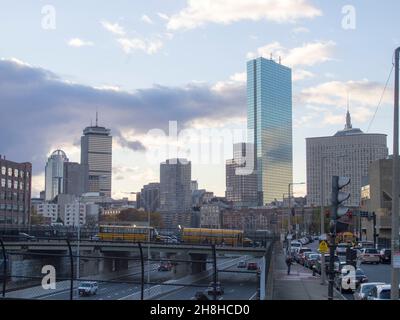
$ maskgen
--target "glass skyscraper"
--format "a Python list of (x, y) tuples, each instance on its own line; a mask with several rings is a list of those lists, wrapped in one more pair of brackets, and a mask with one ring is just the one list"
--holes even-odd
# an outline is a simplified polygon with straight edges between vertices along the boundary
[(247, 62), (247, 93), (248, 115), (249, 142), (254, 143), (255, 161), (255, 168), (257, 172), (259, 205), (264, 205), (278, 199), (282, 199), (284, 194), (288, 192), (288, 186), (293, 180), (293, 159), (292, 136), (292, 74), (291, 69), (276, 62), (261, 57)]

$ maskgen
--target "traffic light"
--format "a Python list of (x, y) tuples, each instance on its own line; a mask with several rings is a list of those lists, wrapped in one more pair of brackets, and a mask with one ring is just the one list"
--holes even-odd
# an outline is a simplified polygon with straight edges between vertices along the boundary
[(331, 226), (331, 232), (334, 233), (335, 225), (337, 220), (341, 217), (349, 213), (349, 208), (342, 206), (343, 203), (350, 198), (350, 193), (341, 191), (345, 187), (351, 183), (351, 179), (346, 177), (332, 176), (332, 212), (331, 217), (332, 221)]

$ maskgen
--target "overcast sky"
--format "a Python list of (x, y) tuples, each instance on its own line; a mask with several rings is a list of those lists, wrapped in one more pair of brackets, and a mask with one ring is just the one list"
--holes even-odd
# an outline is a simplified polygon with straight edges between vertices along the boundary
[[(281, 58), (283, 64), (293, 68), (294, 118), (294, 181), (301, 182), (306, 180), (305, 137), (331, 135), (344, 127), (348, 94), (354, 126), (370, 132), (387, 133), (390, 150), (392, 135), (393, 75), (374, 121), (370, 124), (392, 66), (393, 51), (400, 43), (398, 16), (400, 4), (397, 0), (330, 1), (304, 0), (168, 0), (134, 1), (122, 0), (106, 3), (95, 1), (16, 1), (0, 0), (0, 112), (1, 121), (0, 153), (15, 161), (32, 161), (34, 168), (33, 195), (44, 188), (44, 168), (47, 156), (55, 149), (62, 148), (72, 161), (79, 161), (82, 130), (92, 122), (98, 109), (100, 124), (111, 129), (114, 137), (113, 162), (113, 195), (118, 198), (139, 190), (143, 184), (159, 180), (159, 159), (163, 160), (165, 146), (184, 147), (179, 155), (186, 156), (193, 161), (192, 177), (199, 181), (199, 186), (223, 196), (225, 189), (225, 159), (231, 157), (231, 144), (245, 139), (246, 117), (246, 60), (259, 56)], [(176, 120), (178, 133), (185, 130), (178, 140), (167, 136), (173, 133)], [(296, 189), (297, 194), (304, 192), (305, 186)]]

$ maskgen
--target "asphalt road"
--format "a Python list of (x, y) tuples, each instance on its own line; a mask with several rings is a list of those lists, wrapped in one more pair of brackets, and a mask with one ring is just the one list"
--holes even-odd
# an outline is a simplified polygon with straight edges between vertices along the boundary
[[(236, 271), (232, 273), (219, 272), (218, 276), (218, 280), (224, 288), (224, 295), (218, 298), (220, 300), (248, 300), (254, 298), (256, 294), (258, 286), (256, 273), (239, 273), (242, 271), (247, 271), (247, 269), (240, 269), (235, 266), (232, 267), (225, 270)], [(201, 291), (207, 294), (206, 290), (207, 288), (186, 287), (161, 296), (157, 300), (194, 300), (196, 292)], [(213, 276), (211, 276), (194, 283), (197, 285), (201, 285), (208, 286), (213, 280)], [(246, 262), (255, 262), (260, 263), (260, 259), (250, 259)], [(214, 296), (208, 296), (211, 301)]]
[[(379, 265), (371, 264), (362, 264), (360, 267), (364, 272), (368, 278), (368, 282), (379, 282), (390, 283), (391, 279), (391, 268), (390, 264), (377, 264)], [(304, 246), (316, 251), (319, 245), (318, 241), (313, 241), (315, 242)], [(349, 300), (353, 300), (353, 293), (343, 293), (344, 297)], [(345, 256), (339, 256), (341, 261), (345, 261)]]
[[(76, 289), (75, 291), (74, 300), (117, 300), (121, 298), (125, 297), (134, 293), (140, 291), (140, 284), (132, 283), (126, 283), (129, 281), (133, 281), (137, 282), (140, 281), (141, 273), (140, 275), (139, 269), (132, 271), (134, 272), (130, 275), (111, 280), (112, 281), (118, 281), (119, 283), (97, 281), (98, 283), (98, 290), (97, 294), (92, 296), (88, 296), (78, 297)], [(173, 276), (171, 272), (157, 272), (158, 264), (152, 264), (151, 267), (150, 278), (152, 282), (161, 282), (165, 281), (169, 279)], [(69, 289), (61, 292), (46, 295), (39, 298), (45, 300), (69, 300), (70, 294)], [(146, 271), (145, 275), (147, 276), (147, 268), (144, 270)]]

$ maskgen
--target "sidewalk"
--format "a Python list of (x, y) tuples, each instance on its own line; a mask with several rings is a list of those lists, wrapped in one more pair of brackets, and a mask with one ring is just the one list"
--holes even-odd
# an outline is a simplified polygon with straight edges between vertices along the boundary
[[(285, 256), (282, 250), (277, 251), (275, 257), (275, 267), (273, 273), (274, 282), (273, 285), (273, 300), (328, 300), (328, 285), (320, 285), (320, 275), (313, 276), (311, 271), (296, 263), (292, 266), (290, 275), (287, 275), (287, 266), (285, 262)], [(334, 300), (341, 300), (344, 298), (336, 291), (334, 291)]]

